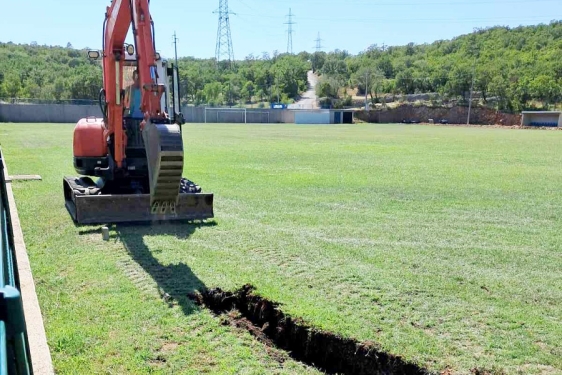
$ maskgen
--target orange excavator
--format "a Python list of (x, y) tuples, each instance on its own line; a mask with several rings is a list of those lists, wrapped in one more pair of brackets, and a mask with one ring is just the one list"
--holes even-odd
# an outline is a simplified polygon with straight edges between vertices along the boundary
[[(213, 217), (213, 193), (202, 193), (200, 186), (182, 177), (184, 166), (184, 153), (182, 126), (184, 122), (180, 108), (179, 78), (178, 67), (168, 63), (156, 51), (154, 37), (154, 24), (149, 11), (149, 0), (113, 0), (107, 8), (103, 28), (103, 51), (88, 51), (88, 58), (95, 60), (103, 59), (103, 87), (100, 92), (98, 100), (103, 117), (83, 118), (76, 123), (73, 136), (74, 169), (80, 176), (63, 178), (65, 205), (73, 220), (79, 224), (107, 224), (125, 222), (184, 220), (205, 220)], [(135, 43), (129, 44), (125, 43), (127, 35), (131, 28)], [(126, 80), (132, 79), (131, 85), (126, 86)]]

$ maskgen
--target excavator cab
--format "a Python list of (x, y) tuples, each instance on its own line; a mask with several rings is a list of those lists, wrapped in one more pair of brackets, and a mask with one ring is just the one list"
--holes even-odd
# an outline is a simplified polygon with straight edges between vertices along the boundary
[[(108, 104), (105, 87), (100, 90), (99, 101), (102, 118), (81, 118), (76, 125), (73, 138), (74, 167), (79, 176), (63, 177), (63, 188), (66, 208), (76, 224), (107, 224), (125, 222), (165, 221), (176, 220), (205, 220), (213, 217), (213, 193), (203, 193), (199, 186), (182, 176), (184, 167), (184, 153), (181, 127), (184, 121), (180, 108), (179, 77), (178, 68), (156, 54), (154, 74), (160, 101), (160, 107), (156, 118), (151, 118), (145, 113), (131, 112), (129, 103), (123, 104), (122, 127), (123, 140), (118, 143), (115, 138), (116, 132), (109, 132)], [(119, 100), (127, 102), (127, 90), (133, 82), (133, 75), (139, 66), (131, 47), (122, 62), (122, 78), (123, 86)], [(119, 167), (116, 162), (116, 153), (120, 146), (124, 154)], [(89, 59), (99, 59), (101, 55), (91, 50), (88, 54)]]
[[(181, 112), (179, 86), (179, 72), (178, 67), (162, 58), (157, 53), (156, 66), (156, 73), (161, 79), (161, 83), (164, 87), (164, 91), (161, 100), (161, 107), (168, 115), (171, 121), (180, 125), (180, 126), (185, 122)], [(123, 67), (123, 73), (124, 87), (130, 87), (134, 82), (133, 78), (134, 73), (137, 69), (138, 63), (134, 55), (127, 54), (125, 57)]]

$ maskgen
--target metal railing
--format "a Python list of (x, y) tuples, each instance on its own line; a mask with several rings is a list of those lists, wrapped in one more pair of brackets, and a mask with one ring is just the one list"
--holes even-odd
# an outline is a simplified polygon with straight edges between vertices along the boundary
[(16, 258), (12, 225), (6, 185), (6, 179), (2, 151), (0, 148), (0, 249), (1, 253), (0, 260), (0, 375), (16, 374), (21, 375), (33, 374), (32, 368), (27, 333)]

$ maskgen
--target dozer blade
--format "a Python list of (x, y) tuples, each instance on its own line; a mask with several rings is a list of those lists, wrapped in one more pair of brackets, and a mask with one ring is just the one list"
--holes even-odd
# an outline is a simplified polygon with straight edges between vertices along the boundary
[(152, 211), (150, 194), (104, 194), (90, 178), (66, 177), (63, 180), (64, 189), (65, 205), (73, 220), (78, 224), (106, 224), (130, 222), (183, 221), (203, 220), (213, 218), (213, 193), (188, 192), (193, 190), (194, 185), (183, 178), (175, 207), (175, 212), (157, 210), (157, 212)]

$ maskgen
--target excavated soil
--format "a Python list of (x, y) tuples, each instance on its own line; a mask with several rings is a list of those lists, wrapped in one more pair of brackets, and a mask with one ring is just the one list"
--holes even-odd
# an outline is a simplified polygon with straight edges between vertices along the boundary
[(217, 315), (223, 316), (231, 325), (245, 329), (266, 345), (287, 351), (292, 358), (329, 374), (351, 374), (362, 375), (385, 374), (430, 374), (430, 372), (413, 364), (408, 363), (398, 356), (391, 355), (380, 350), (372, 343), (363, 343), (328, 332), (321, 331), (305, 324), (301, 319), (291, 317), (283, 313), (277, 304), (254, 294), (252, 286), (248, 285), (234, 292), (225, 292), (218, 288), (188, 296), (199, 305), (207, 308)]

